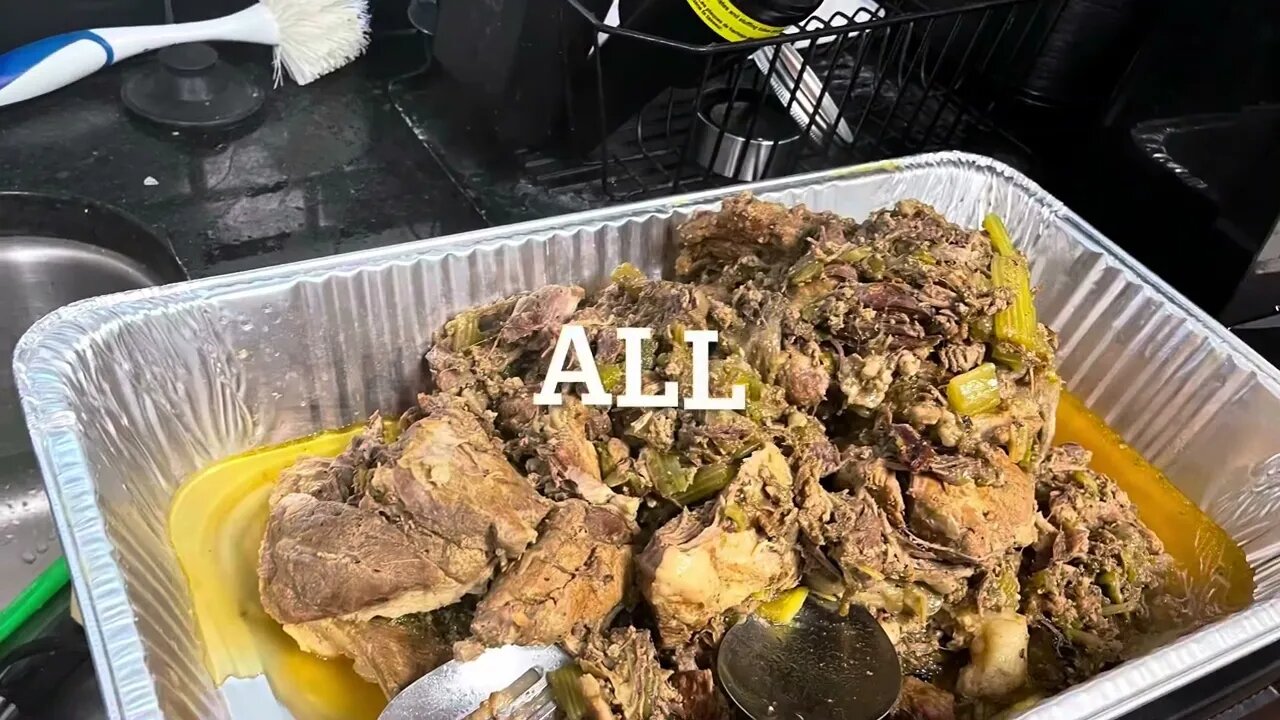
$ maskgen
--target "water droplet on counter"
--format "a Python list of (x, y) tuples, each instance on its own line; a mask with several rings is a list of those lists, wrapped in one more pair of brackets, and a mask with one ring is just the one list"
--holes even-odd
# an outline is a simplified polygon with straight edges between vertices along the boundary
[(35, 554), (30, 551), (26, 551), (22, 553), (21, 558), (23, 562), (29, 564), (34, 563), (35, 559), (36, 559)]
[(36, 552), (40, 554), (47, 552), (49, 548), (49, 544), (44, 541), (39, 541), (36, 545)]

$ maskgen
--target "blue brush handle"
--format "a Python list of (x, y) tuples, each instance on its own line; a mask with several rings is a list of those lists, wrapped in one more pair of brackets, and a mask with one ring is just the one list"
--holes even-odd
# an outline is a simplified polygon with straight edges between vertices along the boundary
[(0, 55), (0, 106), (17, 102), (49, 92), (82, 78), (115, 61), (116, 53), (111, 44), (99, 34), (89, 29), (61, 34), (33, 42)]
[(259, 3), (231, 15), (197, 22), (158, 25), (93, 29), (67, 33), (37, 41), (0, 55), (0, 106), (11, 104), (56, 90), (115, 62), (152, 50), (182, 43), (212, 41), (233, 41), (275, 45), (279, 44), (279, 31), (276, 20), (266, 7)]

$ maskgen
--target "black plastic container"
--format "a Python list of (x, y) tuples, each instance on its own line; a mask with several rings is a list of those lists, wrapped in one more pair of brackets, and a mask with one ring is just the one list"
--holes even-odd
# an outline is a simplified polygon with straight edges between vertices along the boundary
[[(500, 142), (517, 148), (544, 144), (564, 117), (566, 70), (586, 58), (592, 42), (592, 27), (581, 14), (553, 0), (440, 0), (433, 44), (434, 61), (458, 81), (468, 93), (455, 101), (473, 104)], [(601, 15), (608, 10), (609, 0), (583, 0), (585, 9)]]
[[(823, 0), (646, 0), (629, 8), (620, 29), (649, 37), (636, 37), (623, 32), (607, 35), (573, 75), (573, 115), (569, 132), (578, 150), (597, 148), (609, 135), (635, 116), (665, 89), (695, 87), (715, 65), (679, 45), (708, 46), (778, 37), (786, 27), (802, 21), (815, 11)], [(736, 54), (718, 56), (717, 62), (722, 65)], [(654, 38), (672, 41), (669, 45)]]

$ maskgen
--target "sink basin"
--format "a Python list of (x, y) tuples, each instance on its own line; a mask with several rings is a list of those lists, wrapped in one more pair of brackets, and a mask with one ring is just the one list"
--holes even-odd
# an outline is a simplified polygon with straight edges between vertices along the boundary
[(183, 280), (187, 276), (168, 243), (144, 225), (117, 210), (88, 200), (22, 192), (0, 192), (0, 483), (0, 641), (21, 621), (32, 599), (21, 605), (12, 601), (61, 555), (38, 467), (31, 452), (27, 431), (12, 377), (11, 356), (19, 337), (39, 318), (58, 307), (89, 297)]

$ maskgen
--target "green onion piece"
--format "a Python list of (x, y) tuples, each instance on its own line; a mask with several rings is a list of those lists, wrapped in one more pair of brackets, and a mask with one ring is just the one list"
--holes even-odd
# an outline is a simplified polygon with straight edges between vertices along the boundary
[(706, 499), (714, 495), (726, 486), (733, 479), (735, 472), (732, 467), (724, 463), (715, 463), (698, 468), (688, 487), (670, 499), (683, 506), (688, 506)]
[(1007, 257), (1017, 257), (1017, 252), (1002, 220), (998, 215), (992, 213), (985, 216), (983, 226), (990, 238), (993, 248), (999, 255)]
[(1000, 403), (999, 384), (994, 363), (984, 363), (978, 367), (954, 377), (948, 382), (947, 393), (950, 408), (959, 414), (972, 416), (995, 409)]
[(459, 314), (445, 324), (444, 331), (449, 340), (452, 349), (456, 351), (475, 345), (481, 340), (478, 314), (467, 311)]
[(582, 691), (581, 680), (583, 673), (577, 664), (570, 664), (547, 674), (547, 680), (554, 700), (557, 706), (568, 720), (583, 720), (587, 715), (587, 703)]

